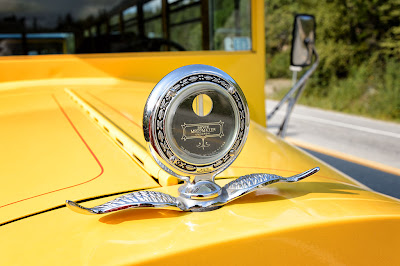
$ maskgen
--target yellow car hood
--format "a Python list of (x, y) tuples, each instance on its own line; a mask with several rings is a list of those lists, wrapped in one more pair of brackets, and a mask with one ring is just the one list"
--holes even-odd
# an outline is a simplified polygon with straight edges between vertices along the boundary
[[(74, 213), (65, 207), (21, 220), (0, 227), (1, 238), (5, 240), (0, 245), (3, 254), (1, 262), (5, 265), (169, 265), (245, 265), (249, 264), (272, 265), (296, 265), (300, 263), (308, 265), (366, 265), (371, 264), (394, 265), (396, 260), (393, 256), (400, 245), (400, 203), (350, 184), (338, 182), (316, 174), (296, 184), (280, 183), (255, 192), (238, 199), (215, 211), (190, 213), (186, 212), (154, 209), (143, 210), (135, 209), (103, 215), (85, 215)], [(176, 196), (177, 185), (153, 189)], [(101, 204), (114, 198), (109, 197), (83, 203), (86, 207)], [(217, 181), (221, 186), (230, 180), (224, 179)]]
[[(2, 185), (0, 199), (1, 238), (6, 240), (1, 248), (7, 256), (2, 257), (4, 264), (29, 264), (33, 263), (79, 265), (148, 263), (165, 264), (189, 264), (213, 263), (243, 263), (250, 260), (265, 264), (263, 248), (278, 256), (267, 260), (272, 263), (296, 263), (300, 259), (322, 263), (360, 262), (360, 256), (344, 250), (349, 246), (355, 254), (362, 254), (366, 249), (356, 241), (368, 241), (368, 234), (383, 227), (397, 235), (400, 216), (400, 204), (398, 200), (376, 193), (323, 163), (268, 133), (264, 127), (252, 122), (247, 142), (237, 161), (219, 176), (218, 182), (222, 185), (241, 175), (259, 172), (290, 176), (317, 166), (321, 168), (320, 172), (296, 184), (276, 184), (241, 198), (216, 211), (201, 213), (187, 213), (163, 210), (128, 210), (103, 216), (87, 216), (74, 213), (64, 206), (65, 200), (88, 200), (82, 204), (90, 207), (115, 198), (102, 196), (149, 188), (177, 196), (177, 186), (162, 187), (113, 141), (105, 133), (68, 94), (65, 90), (74, 92), (106, 116), (144, 148), (141, 120), (144, 104), (154, 84), (106, 78), (102, 79), (68, 79), (5, 83), (0, 86), (0, 132)], [(391, 234), (392, 238), (381, 235), (379, 242), (369, 244), (370, 255), (382, 241), (395, 247), (399, 237)], [(388, 259), (390, 249), (376, 255)], [(250, 257), (232, 255), (247, 253)], [(332, 256), (332, 250), (337, 250), (337, 256)], [(307, 242), (310, 237), (316, 241), (312, 243)], [(354, 232), (358, 237), (347, 236)], [(46, 247), (53, 247), (49, 253)], [(22, 249), (25, 256), (19, 256)], [(199, 258), (195, 263), (190, 259)], [(294, 249), (289, 251), (281, 247)]]
[[(80, 200), (127, 191), (158, 187), (158, 183), (151, 177), (105, 134), (87, 114), (80, 104), (71, 99), (66, 91), (73, 91), (86, 102), (92, 105), (117, 126), (133, 138), (142, 149), (146, 150), (142, 130), (142, 120), (143, 108), (154, 83), (126, 81), (110, 78), (102, 79), (56, 79), (3, 83), (0, 89), (0, 123), (3, 127), (0, 132), (2, 189), (0, 196), (0, 211), (1, 223), (63, 205), (66, 199)], [(319, 164), (266, 132), (264, 128), (252, 122), (248, 142), (238, 160), (219, 177), (233, 177), (256, 172), (269, 172), (286, 176), (302, 172)], [(347, 179), (328, 168), (322, 167), (320, 174), (341, 182), (357, 185), (354, 181)]]
[[(56, 79), (32, 81), (3, 83), (0, 89), (0, 123), (3, 127), (0, 132), (2, 189), (0, 196), (0, 222), (5, 222), (48, 209), (64, 205), (65, 199), (80, 200), (127, 191), (158, 187), (158, 183), (152, 178), (106, 135), (86, 113), (84, 109), (70, 98), (66, 90), (73, 91), (103, 114), (134, 139), (144, 150), (146, 145), (142, 134), (142, 120), (143, 108), (154, 83), (126, 81), (111, 78), (101, 79)], [(267, 172), (286, 176), (298, 173), (321, 164), (266, 132), (264, 128), (252, 122), (248, 140), (242, 153), (231, 167), (218, 177), (233, 177), (256, 172)], [(362, 187), (355, 181), (347, 178), (326, 166), (322, 166), (319, 175), (325, 177), (331, 182), (341, 182)]]
[[(64, 89), (70, 87), (78, 90), (83, 87), (102, 90), (113, 89), (117, 81), (112, 79), (99, 80), (93, 85), (90, 80), (72, 80), (5, 83), (0, 87), (0, 161), (1, 186), (0, 201), (0, 223), (18, 218), (58, 206), (64, 205), (66, 199), (86, 199), (106, 194), (149, 188), (158, 187), (158, 183), (152, 178), (105, 135), (85, 114), (79, 106), (69, 98)], [(144, 91), (136, 84), (130, 84), (129, 92), (118, 100), (120, 104), (125, 104), (124, 100), (131, 96), (129, 108), (125, 116), (130, 116), (129, 112), (133, 113), (126, 122), (126, 127), (144, 146), (141, 125), (141, 114), (147, 92), (138, 100), (135, 96), (131, 97), (133, 92), (137, 95)]]

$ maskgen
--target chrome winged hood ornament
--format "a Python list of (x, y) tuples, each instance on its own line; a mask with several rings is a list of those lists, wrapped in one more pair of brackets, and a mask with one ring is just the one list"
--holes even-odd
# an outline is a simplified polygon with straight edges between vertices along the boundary
[(67, 201), (67, 206), (73, 211), (84, 214), (103, 214), (125, 209), (134, 208), (141, 208), (150, 207), (166, 209), (172, 209), (186, 211), (207, 211), (216, 209), (235, 199), (267, 185), (279, 182), (296, 182), (318, 172), (319, 168), (317, 167), (302, 173), (291, 177), (285, 178), (280, 176), (268, 174), (252, 174), (240, 177), (234, 180), (222, 187), (220, 195), (214, 198), (203, 200), (194, 200), (182, 196), (174, 197), (164, 193), (153, 191), (139, 191), (124, 195), (101, 205), (90, 208), (84, 207), (72, 201)]
[(296, 182), (309, 176), (319, 171), (318, 167), (297, 175), (285, 178), (280, 176), (262, 173), (246, 175), (238, 178), (221, 187), (214, 182), (215, 176), (229, 166), (236, 158), (240, 152), (247, 138), (249, 127), (249, 113), (246, 100), (239, 86), (229, 75), (214, 67), (203, 65), (190, 65), (176, 69), (163, 78), (155, 87), (148, 98), (145, 108), (143, 122), (144, 136), (149, 148), (150, 152), (157, 163), (162, 169), (182, 180), (184, 184), (179, 188), (180, 195), (176, 197), (160, 192), (150, 191), (139, 191), (124, 195), (106, 203), (92, 208), (86, 208), (72, 201), (67, 201), (67, 207), (76, 212), (86, 214), (102, 214), (130, 208), (155, 208), (172, 209), (186, 211), (207, 211), (216, 209), (231, 201), (255, 190), (273, 183), (282, 182)]

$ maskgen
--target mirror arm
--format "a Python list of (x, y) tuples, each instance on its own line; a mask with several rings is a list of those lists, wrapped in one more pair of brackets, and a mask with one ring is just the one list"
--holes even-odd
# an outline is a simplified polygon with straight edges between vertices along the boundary
[(291, 114), (298, 99), (305, 87), (305, 84), (302, 84), (304, 85), (300, 87), (295, 96), (290, 98), (288, 101), (288, 105), (285, 117), (280, 127), (279, 126), (279, 130), (276, 135), (282, 138), (283, 138), (286, 136), (287, 126), (288, 126)]
[(273, 109), (267, 116), (268, 120), (272, 118), (274, 115), (284, 103), (290, 99), (295, 92), (303, 86), (316, 69), (319, 63), (319, 56), (313, 44), (311, 44), (312, 46), (312, 50), (313, 54), (315, 57), (315, 61), (308, 71), (302, 76), (299, 80), (289, 91), (282, 99)]
[[(277, 135), (281, 137), (285, 137), (286, 131), (290, 116), (297, 101), (304, 90), (306, 82), (315, 71), (319, 63), (319, 56), (313, 44), (310, 44), (314, 57), (315, 55), (315, 60), (312, 66), (307, 71), (300, 79), (289, 91), (267, 116), (268, 120), (272, 118), (273, 116), (286, 101), (289, 101), (287, 111), (284, 119), (277, 134)], [(293, 96), (296, 92), (296, 94), (293, 98)]]

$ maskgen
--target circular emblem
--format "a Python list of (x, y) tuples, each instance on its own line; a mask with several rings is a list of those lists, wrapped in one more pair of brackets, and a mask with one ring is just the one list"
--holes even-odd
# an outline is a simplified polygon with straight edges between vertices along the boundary
[(151, 153), (156, 161), (163, 169), (180, 178), (190, 176), (214, 176), (230, 165), (239, 154), (247, 138), (249, 123), (249, 115), (246, 100), (238, 84), (228, 75), (219, 69), (205, 65), (190, 65), (174, 70), (163, 78), (154, 88), (149, 97), (145, 106), (143, 124), (145, 138), (149, 145)]

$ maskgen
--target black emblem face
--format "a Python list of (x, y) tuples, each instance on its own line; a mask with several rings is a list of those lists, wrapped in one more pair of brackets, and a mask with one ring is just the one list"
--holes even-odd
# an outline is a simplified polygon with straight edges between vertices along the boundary
[[(172, 149), (175, 151), (178, 157), (190, 163), (197, 164), (202, 163), (209, 164), (219, 158), (221, 153), (231, 146), (234, 139), (235, 130), (239, 125), (238, 112), (233, 108), (236, 108), (235, 103), (230, 101), (229, 94), (225, 92), (227, 95), (213, 89), (211, 85), (206, 82), (200, 82), (192, 87), (195, 92), (182, 99), (178, 104), (178, 100), (172, 104), (176, 104), (176, 108), (170, 108), (171, 117), (167, 115), (167, 136)], [(211, 107), (208, 113), (203, 115), (197, 115), (192, 105), (202, 105), (203, 110), (209, 106)], [(203, 102), (206, 96), (209, 102), (207, 105)]]

